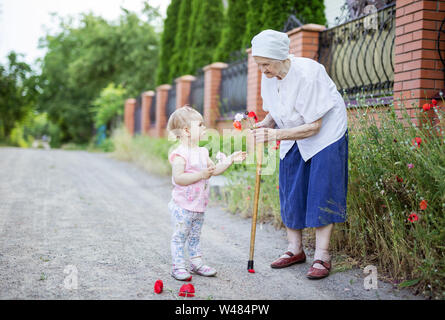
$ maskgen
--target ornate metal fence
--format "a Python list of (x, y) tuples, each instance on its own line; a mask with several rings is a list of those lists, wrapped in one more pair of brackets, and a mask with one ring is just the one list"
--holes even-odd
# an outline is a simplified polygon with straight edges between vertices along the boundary
[(323, 64), (339, 90), (350, 104), (356, 105), (358, 96), (367, 98), (386, 97), (389, 102), (392, 98), (394, 79), (394, 67), (393, 62), (394, 58), (395, 16), (395, 2), (367, 15), (326, 30), (320, 33), (319, 62)]
[(134, 114), (134, 134), (140, 134), (141, 132), (141, 114), (142, 109), (141, 105), (142, 101), (142, 95), (139, 95), (136, 100), (136, 104)]
[(247, 100), (247, 59), (243, 59), (230, 63), (228, 67), (222, 70), (222, 77), (220, 87), (220, 118), (224, 119), (229, 117), (231, 118), (238, 112), (242, 112), (246, 110)]
[(171, 88), (168, 92), (167, 111), (167, 121), (170, 116), (176, 109), (176, 83), (173, 81)]
[(189, 102), (190, 100), (190, 105), (198, 111), (203, 115), (204, 97), (204, 73), (202, 69), (201, 69), (197, 72), (195, 81), (193, 81), (191, 85), (190, 95)]
[(154, 95), (152, 99), (152, 101), (150, 109), (150, 126), (155, 126), (156, 124), (156, 95)]

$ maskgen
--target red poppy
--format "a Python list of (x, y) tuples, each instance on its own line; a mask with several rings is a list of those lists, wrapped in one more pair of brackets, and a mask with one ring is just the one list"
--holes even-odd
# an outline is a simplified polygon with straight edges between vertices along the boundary
[(412, 142), (413, 146), (419, 147), (421, 145), (422, 141), (423, 140), (419, 137), (414, 137), (416, 138), (412, 139)]
[(163, 290), (163, 284), (162, 280), (157, 280), (155, 283), (154, 288), (154, 292), (158, 294), (160, 294)]
[(437, 100), (433, 99), (432, 98), (432, 103), (435, 107), (437, 104)]
[(426, 200), (422, 200), (420, 203), (420, 210), (426, 210), (427, 208), (427, 202)]
[(250, 184), (249, 186), (248, 184), (247, 189), (250, 190), (251, 188)]
[(234, 121), (233, 125), (235, 129), (240, 130), (241, 130), (242, 127), (240, 122), (238, 121)]
[(279, 190), (279, 185), (276, 186), (277, 190)]
[(398, 176), (396, 176), (396, 178), (397, 182), (402, 183), (403, 182), (403, 178), (402, 178)]
[(247, 113), (248, 117), (250, 117), (254, 118), (255, 122), (258, 122), (258, 119), (256, 114), (254, 113), (256, 112), (251, 111)]
[(280, 140), (277, 140), (276, 145), (276, 146), (272, 147), (276, 150), (279, 149), (280, 144)]
[(417, 214), (413, 212), (413, 213), (410, 214), (408, 218), (408, 221), (413, 222), (411, 223), (418, 221), (418, 216)]
[(248, 269), (248, 272), (251, 273), (255, 273), (255, 270), (253, 269)]
[(431, 109), (432, 105), (428, 103), (424, 104), (422, 107), (424, 112), (425, 111), (429, 111)]
[(181, 286), (179, 293), (179, 296), (186, 297), (194, 297), (195, 290), (193, 285), (191, 284), (183, 284), (185, 285)]

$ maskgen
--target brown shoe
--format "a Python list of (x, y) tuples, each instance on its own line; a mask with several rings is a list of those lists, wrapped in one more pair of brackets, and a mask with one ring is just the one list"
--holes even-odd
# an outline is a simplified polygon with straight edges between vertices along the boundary
[[(321, 279), (326, 277), (329, 275), (331, 267), (331, 263), (329, 262), (325, 262), (321, 260), (314, 260), (306, 276), (310, 279)], [(320, 269), (312, 267), (317, 263), (320, 264), (324, 267), (324, 269)]]
[(271, 268), (284, 268), (297, 263), (302, 263), (306, 261), (306, 256), (303, 250), (299, 255), (294, 255), (292, 252), (288, 251), (284, 253), (290, 257), (288, 258), (281, 258), (281, 257), (276, 260), (271, 264)]

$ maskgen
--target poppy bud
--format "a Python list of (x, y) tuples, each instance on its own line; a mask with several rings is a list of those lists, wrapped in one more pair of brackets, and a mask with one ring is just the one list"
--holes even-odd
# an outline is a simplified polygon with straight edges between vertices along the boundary
[(162, 280), (157, 280), (155, 283), (154, 288), (154, 292), (158, 294), (160, 294), (163, 290), (163, 284)]

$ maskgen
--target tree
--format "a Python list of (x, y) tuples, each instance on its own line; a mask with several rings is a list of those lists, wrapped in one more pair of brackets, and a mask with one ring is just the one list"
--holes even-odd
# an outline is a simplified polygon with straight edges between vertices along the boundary
[(48, 34), (41, 42), (41, 47), (47, 48), (47, 53), (43, 59), (41, 79), (43, 92), (39, 100), (39, 110), (47, 112), (49, 119), (60, 126), (62, 142), (72, 141), (78, 143), (85, 143), (93, 136), (94, 118), (93, 101), (98, 97), (102, 89), (112, 82), (125, 88), (128, 94), (135, 96), (146, 90), (155, 87), (154, 75), (157, 65), (159, 37), (152, 24), (154, 19), (159, 15), (155, 9), (146, 6), (144, 10), (145, 19), (124, 9), (119, 19), (114, 22), (109, 22), (92, 14), (81, 14), (78, 25), (74, 27), (74, 22), (69, 20), (60, 18), (60, 32), (54, 35)]
[(189, 69), (194, 73), (199, 68), (201, 68), (212, 62), (214, 52), (220, 40), (222, 25), (223, 27), (223, 6), (221, 0), (193, 0), (193, 10), (196, 10), (196, 22), (192, 21), (192, 23), (195, 23), (193, 32), (189, 38), (191, 41), (188, 54)]
[(32, 70), (30, 66), (24, 62), (20, 61), (21, 54), (10, 52), (7, 58), (7, 64), (4, 66), (0, 65), (0, 139), (7, 139), (18, 122), (22, 121), (34, 108), (39, 93), (38, 88), (38, 78)]
[(323, 0), (284, 0), (280, 1), (272, 0), (264, 0), (262, 16), (262, 24), (263, 22), (262, 30), (269, 29), (280, 31), (282, 30), (290, 14), (296, 14), (296, 17), (303, 23), (315, 23), (323, 25), (327, 22), (324, 13), (324, 4)]
[(246, 14), (246, 28), (243, 40), (243, 47), (246, 48), (250, 47), (252, 38), (261, 31), (263, 30), (262, 14), (263, 10), (263, 5), (265, 0), (247, 0), (247, 4), (248, 10)]
[(181, 0), (172, 0), (170, 4), (167, 9), (167, 16), (164, 22), (164, 28), (161, 41), (159, 60), (159, 65), (157, 70), (156, 81), (156, 85), (160, 85), (163, 84), (172, 82), (171, 63), (172, 57), (174, 53), (175, 41), (176, 34), (177, 30), (179, 9)]
[(243, 48), (243, 36), (239, 36), (245, 34), (246, 26), (246, 14), (248, 10), (248, 5), (247, 0), (228, 0), (228, 10), (221, 36), (221, 40), (215, 52), (214, 59), (216, 61), (225, 61), (229, 58), (230, 54)]
[(172, 79), (185, 74), (188, 72), (187, 63), (183, 62), (187, 61), (186, 54), (188, 42), (188, 33), (191, 11), (192, 13), (192, 0), (182, 0), (179, 10), (177, 30), (175, 38), (175, 43), (171, 60), (170, 77)]

